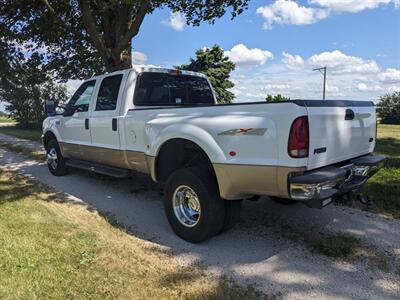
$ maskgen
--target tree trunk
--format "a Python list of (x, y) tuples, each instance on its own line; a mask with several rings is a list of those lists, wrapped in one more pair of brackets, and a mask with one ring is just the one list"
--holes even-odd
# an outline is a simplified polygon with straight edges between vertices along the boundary
[(113, 72), (118, 70), (127, 69), (131, 68), (132, 66), (131, 43), (129, 43), (129, 45), (127, 49), (121, 51), (120, 53), (111, 51), (110, 55), (108, 55), (107, 59), (108, 60), (104, 62), (106, 67), (106, 71), (109, 72)]

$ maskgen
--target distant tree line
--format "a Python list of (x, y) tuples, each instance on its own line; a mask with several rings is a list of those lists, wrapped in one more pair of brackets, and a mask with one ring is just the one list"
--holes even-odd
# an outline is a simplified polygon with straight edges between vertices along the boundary
[(277, 102), (286, 101), (290, 100), (290, 98), (282, 95), (281, 94), (273, 95), (268, 94), (266, 98), (264, 99), (268, 102)]

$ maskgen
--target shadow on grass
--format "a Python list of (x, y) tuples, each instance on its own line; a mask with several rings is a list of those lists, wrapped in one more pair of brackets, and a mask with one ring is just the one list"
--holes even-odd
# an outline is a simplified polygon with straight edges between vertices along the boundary
[(6, 134), (12, 136), (23, 139), (26, 139), (39, 142), (41, 141), (41, 137), (42, 133), (41, 127), (37, 128), (36, 126), (29, 128), (24, 128), (16, 124), (17, 125), (1, 126), (0, 127), (0, 133)]
[[(236, 284), (224, 277), (215, 278), (215, 287), (204, 292), (204, 290), (194, 295), (191, 295), (191, 299), (203, 299), (212, 300), (237, 299), (282, 299), (282, 294), (270, 295), (265, 295), (260, 292), (252, 285), (245, 286), (245, 288)], [(160, 280), (159, 285), (162, 287), (171, 287), (184, 284), (190, 285), (193, 282), (199, 282), (204, 274), (201, 272), (190, 272), (190, 268), (182, 268), (182, 269), (173, 273), (169, 273)]]
[(375, 148), (375, 152), (381, 153), (381, 154), (389, 156), (399, 156), (400, 154), (400, 141), (399, 139), (391, 138), (379, 138), (377, 141), (376, 147)]

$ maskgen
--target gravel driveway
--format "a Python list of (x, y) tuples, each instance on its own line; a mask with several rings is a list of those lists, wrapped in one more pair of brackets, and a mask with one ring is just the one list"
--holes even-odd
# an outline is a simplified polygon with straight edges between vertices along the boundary
[[(122, 224), (133, 234), (147, 240), (150, 240), (170, 250), (182, 264), (200, 263), (208, 268), (210, 272), (227, 275), (242, 284), (253, 284), (267, 295), (288, 299), (335, 299), (339, 298), (356, 299), (400, 299), (400, 221), (345, 207), (329, 206), (322, 210), (310, 209), (300, 204), (292, 206), (282, 206), (274, 203), (265, 197), (256, 202), (244, 201), (240, 223), (231, 231), (198, 245), (194, 245), (181, 240), (172, 232), (163, 213), (162, 194), (153, 188), (146, 188), (147, 181), (141, 176), (136, 176), (132, 179), (120, 180), (76, 170), (63, 177), (55, 177), (50, 174), (45, 164), (41, 164), (11, 152), (0, 149), (0, 167), (20, 172), (79, 199)], [(301, 237), (336, 231), (345, 232), (358, 236), (363, 246), (379, 253), (380, 261), (368, 258), (334, 259), (312, 251)], [(22, 144), (24, 141), (0, 134), (0, 139)], [(385, 267), (381, 265), (383, 259)]]

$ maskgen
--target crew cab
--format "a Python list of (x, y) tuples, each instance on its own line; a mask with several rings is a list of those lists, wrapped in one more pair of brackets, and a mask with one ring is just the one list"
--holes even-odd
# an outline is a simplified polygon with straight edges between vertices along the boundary
[(366, 101), (295, 100), (273, 103), (262, 102), (252, 103), (216, 104), (214, 92), (209, 81), (204, 75), (192, 72), (157, 68), (133, 68), (91, 78), (83, 82), (69, 101), (64, 107), (58, 107), (51, 101), (46, 102), (46, 112), (48, 116), (43, 123), (43, 141), (47, 154), (48, 169), (56, 176), (66, 175), (70, 167), (84, 169), (121, 178), (140, 172), (147, 174), (164, 188), (164, 200), (166, 216), (175, 233), (189, 242), (200, 242), (233, 227), (239, 216), (242, 199), (250, 199), (259, 196), (268, 196), (276, 201), (288, 204), (302, 202), (311, 207), (321, 208), (330, 203), (335, 195), (358, 190), (381, 166), (384, 158), (373, 154), (376, 140), (376, 116), (374, 103)]

